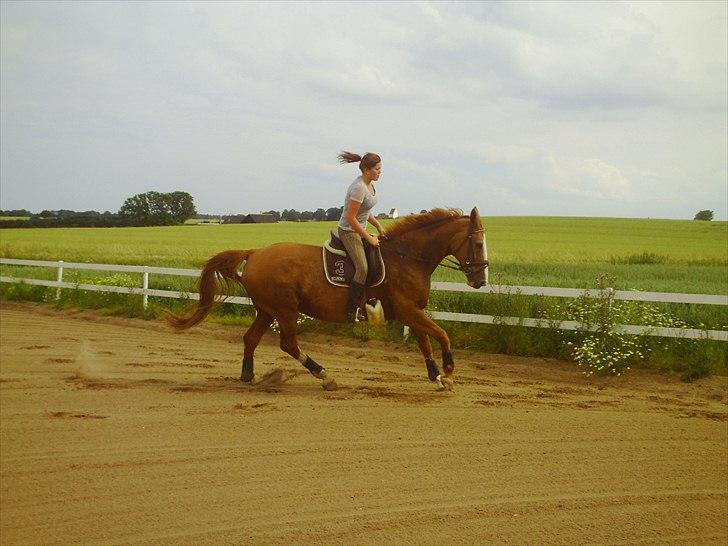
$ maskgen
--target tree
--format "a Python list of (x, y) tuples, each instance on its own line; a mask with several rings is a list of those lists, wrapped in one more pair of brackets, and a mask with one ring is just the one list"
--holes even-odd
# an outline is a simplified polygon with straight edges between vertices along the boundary
[(280, 217), (284, 220), (291, 221), (296, 221), (296, 222), (300, 220), (301, 213), (294, 209), (285, 209)]
[(341, 207), (336, 207), (330, 208), (326, 210), (326, 221), (332, 221), (339, 220), (343, 211), (343, 206)]
[(14, 210), (0, 210), (0, 216), (19, 217), (29, 217), (33, 215), (30, 211), (23, 209), (16, 209)]
[(165, 225), (175, 223), (182, 223), (193, 216), (196, 212), (192, 197), (188, 193), (179, 191), (170, 193), (163, 193), (150, 191), (145, 193), (135, 195), (127, 199), (119, 210), (119, 215), (132, 221), (137, 225)]
[(181, 191), (176, 191), (168, 194), (162, 194), (172, 217), (177, 223), (183, 223), (187, 220), (195, 216), (196, 211), (192, 196), (189, 193)]
[(322, 221), (326, 220), (326, 211), (322, 208), (318, 208), (313, 214), (313, 219), (316, 221)]
[(281, 219), (281, 213), (277, 211), (272, 210), (270, 211), (262, 212), (261, 214), (271, 215), (275, 217), (276, 221), (280, 221)]
[(310, 221), (314, 219), (314, 215), (312, 211), (303, 211), (300, 216), (300, 220), (303, 221)]
[(713, 220), (714, 215), (713, 211), (709, 210), (701, 210), (695, 215), (694, 220), (709, 221)]
[(147, 193), (135, 195), (126, 199), (119, 211), (119, 215), (134, 220), (137, 224), (142, 225), (148, 223), (152, 223), (152, 205), (153, 195), (157, 192), (147, 192)]

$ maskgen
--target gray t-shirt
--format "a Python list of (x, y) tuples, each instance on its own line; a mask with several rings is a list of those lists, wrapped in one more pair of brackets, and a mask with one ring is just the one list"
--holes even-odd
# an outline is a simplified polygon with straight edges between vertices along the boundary
[(354, 231), (352, 226), (349, 223), (346, 217), (347, 211), (350, 201), (362, 203), (356, 216), (357, 221), (366, 229), (368, 218), (372, 209), (377, 204), (377, 198), (369, 192), (361, 175), (354, 180), (347, 190), (344, 207), (341, 218), (338, 225), (342, 230)]

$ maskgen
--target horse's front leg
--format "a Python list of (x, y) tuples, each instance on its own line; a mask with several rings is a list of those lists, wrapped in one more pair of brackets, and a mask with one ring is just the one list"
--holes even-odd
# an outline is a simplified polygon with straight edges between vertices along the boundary
[(425, 359), (425, 363), (430, 381), (435, 382), (441, 374), (438, 366), (433, 357), (432, 345), (431, 344), (428, 335), (420, 331), (413, 331), (413, 332), (417, 339), (421, 352)]
[[(416, 337), (421, 351), (425, 359), (429, 379), (438, 383), (438, 387), (452, 389), (452, 376), (454, 369), (454, 361), (449, 338), (446, 332), (426, 315), (423, 310), (415, 309), (405, 319), (403, 316), (404, 323), (409, 326)], [(433, 352), (429, 337), (434, 337), (439, 342), (442, 351), (443, 361), (444, 377), (440, 375), (438, 367), (433, 358)]]

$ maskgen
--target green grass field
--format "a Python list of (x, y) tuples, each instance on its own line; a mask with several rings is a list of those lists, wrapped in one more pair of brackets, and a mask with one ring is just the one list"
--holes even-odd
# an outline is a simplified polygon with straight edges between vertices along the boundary
[[(615, 288), (657, 291), (728, 294), (728, 223), (668, 220), (524, 217), (483, 218), (488, 242), (491, 281), (505, 284), (585, 288), (593, 287), (594, 279), (601, 274), (611, 274), (616, 280)], [(334, 222), (281, 223), (275, 224), (220, 225), (210, 224), (138, 228), (76, 228), (0, 229), (0, 257), (182, 267), (199, 267), (212, 255), (222, 250), (260, 247), (284, 240), (320, 245), (335, 226)], [(463, 281), (462, 274), (445, 269), (437, 269), (434, 280)]]
[[(585, 218), (496, 217), (483, 219), (489, 250), (491, 284), (595, 288), (598, 277), (609, 276), (615, 289), (689, 293), (728, 294), (728, 222)], [(10, 258), (197, 268), (218, 251), (261, 247), (284, 240), (321, 245), (336, 222), (279, 223), (239, 225), (193, 224), (173, 227), (0, 229), (0, 256)], [(444, 324), (455, 346), (515, 354), (571, 358), (567, 343), (582, 340), (584, 334), (495, 325)], [(486, 295), (433, 292), (429, 309), (471, 313), (573, 320), (568, 302), (561, 298), (526, 297), (510, 294)], [(725, 343), (640, 337), (645, 357), (632, 365), (687, 371), (698, 376), (707, 371), (726, 373), (728, 366)], [(0, 284), (0, 298), (41, 300), (63, 305), (101, 308), (113, 313), (153, 316), (165, 308), (181, 309), (185, 302), (151, 298), (151, 309), (142, 310), (139, 297), (65, 290), (60, 302), (55, 302), (55, 289)], [(728, 310), (724, 306), (619, 304), (620, 320), (633, 324), (666, 325), (728, 330)], [(141, 286), (141, 275), (65, 270), (64, 281)], [(152, 275), (150, 288), (195, 292), (195, 278)], [(248, 324), (252, 310), (241, 306), (224, 305), (212, 320)], [(2, 275), (55, 279), (55, 269), (1, 266)], [(435, 273), (434, 280), (465, 281), (463, 274), (440, 267)], [(394, 325), (376, 334), (364, 329), (364, 335), (395, 339), (402, 331)], [(350, 333), (351, 328), (319, 324), (313, 327), (334, 333)]]

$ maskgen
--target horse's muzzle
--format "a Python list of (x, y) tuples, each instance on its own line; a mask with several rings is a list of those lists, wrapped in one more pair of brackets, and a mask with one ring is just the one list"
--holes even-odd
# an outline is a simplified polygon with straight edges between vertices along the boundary
[(486, 284), (484, 280), (472, 281), (469, 280), (467, 284), (473, 288), (478, 289), (485, 285)]

